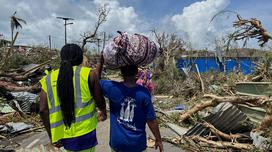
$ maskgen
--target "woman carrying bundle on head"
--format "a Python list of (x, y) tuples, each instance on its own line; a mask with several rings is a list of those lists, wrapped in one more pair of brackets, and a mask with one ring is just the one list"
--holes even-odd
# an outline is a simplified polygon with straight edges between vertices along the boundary
[[(153, 61), (157, 53), (156, 45), (146, 37), (138, 34), (130, 35), (126, 33), (119, 33), (120, 35), (116, 37), (107, 45), (103, 51), (103, 56), (105, 59), (105, 64), (107, 68), (120, 69), (123, 80), (124, 81), (120, 82), (109, 80), (101, 80), (100, 83), (104, 96), (109, 99), (110, 111), (110, 146), (113, 152), (145, 152), (147, 147), (146, 128), (147, 124), (155, 137), (155, 149), (159, 148), (160, 152), (164, 151), (158, 124), (150, 93), (146, 87), (136, 84), (136, 76), (138, 73), (138, 67), (142, 65), (146, 65)], [(101, 61), (104, 61), (103, 57)]]

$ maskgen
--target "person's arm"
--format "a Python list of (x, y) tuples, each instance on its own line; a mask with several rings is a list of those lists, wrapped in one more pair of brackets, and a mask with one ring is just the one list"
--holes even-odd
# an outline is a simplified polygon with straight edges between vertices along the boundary
[(47, 97), (46, 93), (42, 90), (40, 94), (40, 102), (39, 109), (40, 109), (39, 113), (43, 123), (50, 139), (51, 139), (50, 123), (49, 118), (49, 111), (47, 101)]
[(160, 133), (158, 125), (156, 118), (156, 116), (154, 108), (151, 100), (151, 97), (150, 92), (149, 94), (147, 90), (147, 97), (146, 95), (145, 100), (144, 109), (146, 117), (146, 121), (155, 138), (155, 148), (157, 149), (159, 146), (160, 152), (161, 152), (165, 151), (163, 150), (163, 146)]
[(102, 90), (100, 86), (99, 79), (100, 81), (99, 77), (96, 72), (91, 72), (89, 78), (90, 82), (89, 80), (89, 85), (91, 90), (90, 90), (92, 95), (99, 110), (98, 113), (98, 118), (101, 122), (102, 121), (106, 120), (107, 117), (106, 112), (106, 104), (105, 99), (102, 93)]
[(104, 63), (104, 59), (103, 54), (101, 54), (100, 59), (100, 61), (98, 65), (97, 65), (95, 70), (94, 71), (96, 75), (97, 75), (99, 79), (101, 79), (102, 71)]
[(160, 152), (163, 152), (164, 151), (162, 142), (160, 133), (157, 121), (156, 119), (152, 120), (148, 120), (147, 123), (155, 138), (155, 148), (157, 149), (159, 146)]

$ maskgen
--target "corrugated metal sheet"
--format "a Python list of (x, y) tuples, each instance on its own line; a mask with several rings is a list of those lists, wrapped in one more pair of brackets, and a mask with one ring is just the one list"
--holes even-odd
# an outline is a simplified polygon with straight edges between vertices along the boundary
[[(223, 103), (218, 106), (215, 109), (216, 112), (204, 118), (203, 120), (211, 124), (217, 128), (219, 130), (226, 133), (235, 133), (239, 131), (241, 129), (242, 125), (241, 125), (247, 118), (247, 116), (237, 108), (231, 104), (229, 103)], [(209, 130), (200, 123), (198, 123), (190, 129), (185, 135), (186, 136), (198, 135), (202, 136), (207, 135), (209, 134)]]
[(236, 92), (237, 90), (236, 94), (242, 95), (255, 96), (263, 96), (268, 95), (270, 90), (269, 91), (271, 84), (272, 86), (272, 83), (270, 82), (238, 82), (240, 83), (236, 83)]

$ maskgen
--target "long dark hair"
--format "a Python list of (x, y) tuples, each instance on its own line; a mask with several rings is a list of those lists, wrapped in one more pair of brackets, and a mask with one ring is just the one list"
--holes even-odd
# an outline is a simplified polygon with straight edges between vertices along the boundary
[(74, 72), (73, 71), (73, 66), (79, 65), (82, 63), (83, 59), (83, 52), (81, 48), (78, 45), (74, 44), (66, 44), (66, 45), (62, 47), (60, 55), (61, 55), (61, 66), (60, 66), (58, 78), (57, 83), (57, 92), (59, 99), (63, 117), (63, 121), (66, 127), (70, 127), (73, 122), (75, 122), (75, 98), (74, 94), (73, 77)]

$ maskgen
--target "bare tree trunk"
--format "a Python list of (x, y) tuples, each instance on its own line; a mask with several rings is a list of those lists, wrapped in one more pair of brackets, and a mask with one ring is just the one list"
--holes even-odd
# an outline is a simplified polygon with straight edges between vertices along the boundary
[(14, 29), (11, 28), (11, 42), (13, 42), (13, 35)]
[(165, 65), (168, 66), (169, 65), (170, 55), (169, 57), (169, 53), (170, 52), (166, 51), (165, 60)]

